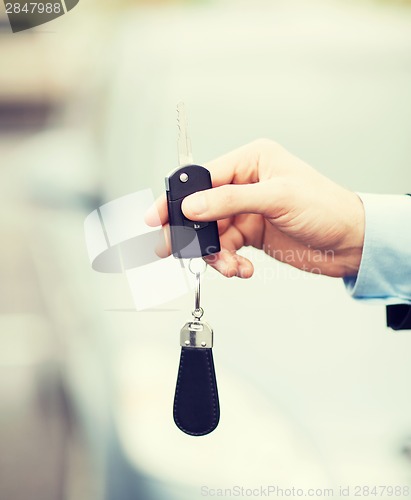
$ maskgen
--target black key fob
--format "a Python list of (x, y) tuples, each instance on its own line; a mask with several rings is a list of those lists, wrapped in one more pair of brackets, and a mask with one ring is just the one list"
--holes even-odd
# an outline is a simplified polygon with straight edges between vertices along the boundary
[(187, 196), (196, 192), (212, 188), (210, 172), (206, 168), (196, 165), (188, 165), (176, 169), (165, 179), (166, 185), (167, 199), (170, 229), (172, 253), (175, 258), (197, 258), (202, 257), (216, 253), (220, 251), (220, 243), (217, 222), (215, 221), (200, 222), (193, 221), (185, 217), (181, 208), (183, 199)]

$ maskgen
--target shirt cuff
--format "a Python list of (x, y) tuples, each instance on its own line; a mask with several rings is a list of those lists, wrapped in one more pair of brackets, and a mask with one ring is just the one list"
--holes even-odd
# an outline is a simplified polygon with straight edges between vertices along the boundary
[(411, 303), (411, 197), (404, 195), (386, 195), (357, 193), (363, 202), (365, 213), (365, 236), (362, 257), (358, 275), (344, 278), (344, 282), (349, 293), (355, 299), (372, 300), (388, 304)]

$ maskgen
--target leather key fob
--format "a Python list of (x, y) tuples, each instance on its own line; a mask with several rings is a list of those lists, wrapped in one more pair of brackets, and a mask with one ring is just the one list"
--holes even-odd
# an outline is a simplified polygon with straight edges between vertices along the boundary
[(220, 415), (218, 393), (213, 358), (212, 349), (205, 349), (187, 348), (183, 347), (181, 351), (180, 363), (174, 402), (174, 420), (178, 428), (187, 434), (194, 436), (200, 436), (208, 434), (216, 428), (219, 422)]
[(219, 399), (212, 350), (212, 331), (208, 324), (200, 321), (193, 321), (186, 324), (181, 331), (181, 342), (182, 346), (174, 401), (173, 414), (177, 427), (185, 433), (194, 436), (202, 436), (210, 433), (217, 427), (220, 417)]

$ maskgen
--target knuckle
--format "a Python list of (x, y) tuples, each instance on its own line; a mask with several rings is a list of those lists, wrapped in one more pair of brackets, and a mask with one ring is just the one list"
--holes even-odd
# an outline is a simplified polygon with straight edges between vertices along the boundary
[(272, 140), (266, 137), (261, 137), (257, 139), (256, 139), (255, 143), (256, 142), (258, 146), (262, 146), (263, 147), (269, 145), (273, 142)]
[(257, 150), (257, 151), (262, 152), (268, 151), (276, 148), (280, 145), (273, 140), (266, 138), (259, 138), (252, 143)]
[(255, 156), (255, 160), (258, 165), (262, 161), (267, 161), (265, 160), (279, 158), (285, 151), (283, 147), (278, 143), (273, 140), (265, 138), (259, 138), (254, 143), (253, 149)]

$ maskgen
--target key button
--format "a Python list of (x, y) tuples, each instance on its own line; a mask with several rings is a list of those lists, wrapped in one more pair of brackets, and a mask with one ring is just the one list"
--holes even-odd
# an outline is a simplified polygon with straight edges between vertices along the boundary
[(194, 221), (190, 220), (185, 217), (183, 219), (183, 223), (185, 227), (188, 227), (192, 229), (195, 229), (196, 231), (204, 228), (208, 226), (209, 223), (208, 222), (204, 222)]

